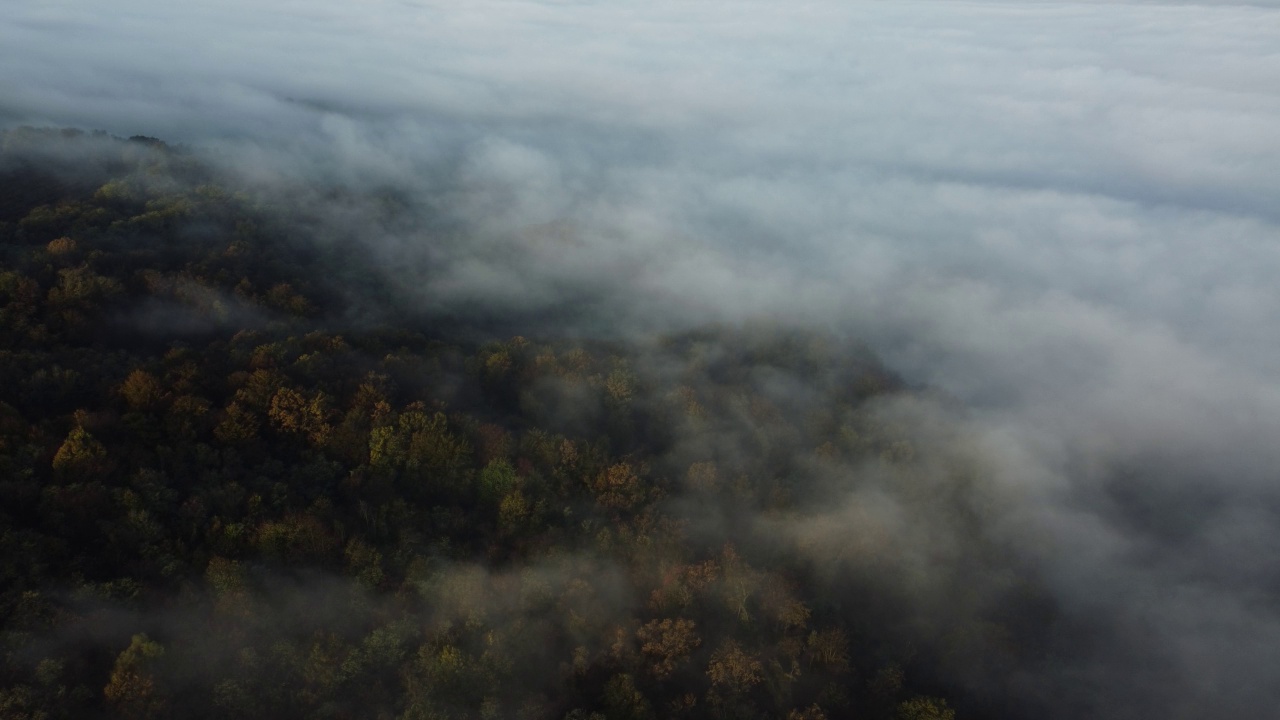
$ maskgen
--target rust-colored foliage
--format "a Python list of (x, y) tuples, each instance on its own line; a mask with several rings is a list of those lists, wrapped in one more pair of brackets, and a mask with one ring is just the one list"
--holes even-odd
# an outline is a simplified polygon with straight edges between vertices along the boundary
[(734, 639), (727, 639), (712, 655), (706, 674), (714, 685), (735, 692), (743, 692), (760, 683), (763, 679), (763, 666), (758, 656), (747, 652)]
[(591, 480), (590, 485), (598, 504), (604, 508), (617, 511), (633, 510), (646, 496), (646, 488), (640, 477), (629, 463), (617, 463), (605, 469)]
[(650, 671), (659, 679), (664, 679), (670, 676), (679, 664), (683, 662), (702, 642), (696, 631), (696, 625), (693, 621), (682, 618), (668, 618), (649, 622), (637, 630), (637, 636), (641, 643), (641, 652), (651, 660)]

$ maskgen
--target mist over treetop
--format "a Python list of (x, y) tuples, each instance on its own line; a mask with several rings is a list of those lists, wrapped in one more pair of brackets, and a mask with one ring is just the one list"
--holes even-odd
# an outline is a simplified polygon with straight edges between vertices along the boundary
[[(304, 209), (227, 181), (216, 171), (156, 141), (26, 128), (3, 135), (0, 185), (42, 189), (19, 219), (2, 221), (0, 395), (0, 546), (5, 552), (0, 702), (19, 717), (309, 717), (322, 712), (397, 717), (546, 717), (892, 716), (918, 706), (948, 718), (949, 660), (917, 658), (916, 639), (933, 645), (946, 628), (970, 628), (991, 603), (1036, 603), (1036, 592), (1005, 580), (966, 596), (963, 610), (931, 620), (915, 589), (928, 551), (912, 542), (912, 569), (898, 569), (884, 532), (833, 577), (822, 547), (793, 530), (833, 501), (861, 508), (846, 492), (855, 470), (884, 505), (930, 512), (964, 561), (986, 566), (1000, 551), (976, 528), (947, 518), (958, 497), (928, 503), (914, 493), (945, 481), (913, 448), (914, 429), (877, 404), (907, 393), (869, 352), (835, 336), (772, 323), (703, 327), (656, 338), (486, 337), (487, 317), (438, 316), (378, 283), (377, 263), (358, 237), (310, 237)], [(59, 157), (91, 150), (78, 183), (59, 181)], [(975, 695), (974, 707), (1009, 702)]]

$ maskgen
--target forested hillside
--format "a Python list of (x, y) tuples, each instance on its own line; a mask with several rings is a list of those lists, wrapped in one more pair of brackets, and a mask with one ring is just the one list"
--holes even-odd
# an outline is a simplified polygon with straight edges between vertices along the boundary
[[(24, 129), (0, 135), (0, 718), (609, 718), (872, 718), (908, 720), (1000, 716), (1000, 691), (957, 681), (1040, 660), (1033, 637), (1052, 614), (1027, 577), (982, 577), (980, 598), (966, 596), (966, 573), (985, 573), (982, 517), (965, 494), (977, 471), (959, 460), (942, 468), (907, 420), (884, 409), (914, 395), (853, 341), (764, 323), (624, 339), (549, 332), (545, 321), (519, 336), (485, 337), (492, 323), (432, 315), (386, 279), (359, 237), (315, 242), (305, 208), (281, 205), (160, 141)], [(928, 554), (898, 547), (886, 519), (864, 512), (862, 541), (832, 551), (812, 517), (862, 482), (946, 522)], [(913, 592), (931, 595), (928, 613)]]

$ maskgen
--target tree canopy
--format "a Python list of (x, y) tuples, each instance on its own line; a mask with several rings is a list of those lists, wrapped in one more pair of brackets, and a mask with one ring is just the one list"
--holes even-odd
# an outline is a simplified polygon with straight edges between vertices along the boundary
[[(358, 241), (319, 245), (306, 236), (306, 209), (256, 194), (159, 141), (22, 129), (0, 139), (0, 628), (0, 716), (30, 720), (81, 717), (180, 718), (950, 718), (942, 634), (1001, 636), (998, 624), (937, 628), (937, 646), (918, 644), (912, 617), (896, 608), (891, 590), (854, 578), (831, 579), (760, 528), (795, 521), (822, 499), (830, 468), (875, 464), (911, 482), (911, 437), (869, 410), (878, 399), (909, 391), (856, 345), (774, 326), (709, 327), (636, 343), (551, 336), (486, 337), (484, 326), (432, 316), (389, 288)], [(959, 696), (978, 715), (996, 700)], [(381, 309), (374, 317), (352, 317), (352, 302)]]

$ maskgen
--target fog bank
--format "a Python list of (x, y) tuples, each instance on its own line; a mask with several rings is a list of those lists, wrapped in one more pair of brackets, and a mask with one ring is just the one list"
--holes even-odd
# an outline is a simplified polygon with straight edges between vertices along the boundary
[[(1270, 4), (986, 2), (517, 2), (209, 2), (194, 6), (141, 0), (113, 3), (11, 1), (0, 24), (0, 123), (83, 127), (184, 143), (267, 188), (345, 188), (396, 196), (397, 212), (381, 216), (367, 205), (317, 206), (332, 232), (356, 232), (384, 262), (386, 281), (417, 293), (423, 306), (454, 314), (573, 315), (576, 333), (632, 336), (763, 317), (861, 338), (910, 383), (935, 389), (966, 409), (955, 415), (934, 408), (981, 452), (991, 486), (1005, 495), (994, 531), (1041, 573), (1059, 603), (1095, 636), (1030, 675), (1005, 677), (1008, 692), (1047, 706), (1064, 694), (1093, 700), (1060, 710), (1060, 717), (1203, 717), (1209, 708), (1256, 714), (1280, 701), (1280, 573), (1270, 558), (1280, 540), (1280, 335), (1272, 331), (1280, 298), (1280, 11)], [(835, 533), (796, 541), (824, 561), (875, 502), (852, 492), (823, 527)], [(917, 541), (910, 515), (887, 532), (906, 545)]]

